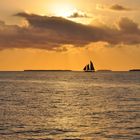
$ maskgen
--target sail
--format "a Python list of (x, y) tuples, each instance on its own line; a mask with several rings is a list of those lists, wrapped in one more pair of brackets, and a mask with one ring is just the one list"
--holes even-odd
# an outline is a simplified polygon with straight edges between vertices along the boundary
[(90, 70), (94, 71), (95, 69), (93, 64), (91, 60), (90, 62)]
[(90, 69), (89, 63), (87, 66), (87, 69), (85, 70), (89, 71)]
[(91, 60), (90, 63), (86, 65), (83, 69), (85, 72), (94, 72), (95, 70), (94, 66)]
[(86, 71), (86, 66), (82, 69), (85, 71)]

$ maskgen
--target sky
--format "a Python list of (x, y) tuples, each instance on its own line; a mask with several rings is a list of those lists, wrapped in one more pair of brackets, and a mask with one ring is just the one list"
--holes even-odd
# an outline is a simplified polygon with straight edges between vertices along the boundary
[(96, 70), (103, 69), (109, 69), (117, 71), (123, 71), (131, 69), (139, 69), (140, 67), (140, 0), (68, 0), (17, 0), (1, 0), (0, 3), (0, 70), (13, 70), (36, 69), (61, 69), (82, 70), (84, 66), (92, 60), (95, 66)]

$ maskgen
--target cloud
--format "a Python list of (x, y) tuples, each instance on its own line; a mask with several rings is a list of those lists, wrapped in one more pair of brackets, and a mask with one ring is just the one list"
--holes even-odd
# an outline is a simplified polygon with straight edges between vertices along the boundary
[(97, 10), (108, 10), (121, 11), (131, 11), (133, 9), (128, 8), (118, 4), (115, 4), (109, 7), (105, 5), (97, 4), (96, 7)]
[(86, 13), (80, 12), (75, 12), (71, 15), (67, 17), (70, 18), (89, 18), (89, 17)]
[(112, 5), (110, 8), (111, 10), (122, 11), (130, 11), (132, 9), (130, 9), (118, 4), (114, 4), (116, 5)]
[(61, 46), (70, 45), (82, 47), (93, 42), (105, 42), (116, 45), (121, 43), (124, 44), (140, 44), (140, 30), (135, 22), (127, 18), (122, 18), (118, 23), (118, 28), (110, 28), (106, 26), (102, 27), (91, 26), (87, 25), (79, 24), (61, 17), (53, 17), (43, 16), (32, 14), (22, 13), (18, 13), (14, 16), (18, 16), (24, 18), (28, 21), (29, 25), (28, 27), (22, 27), (15, 25), (7, 25), (3, 22), (0, 22), (0, 49), (19, 48), (34, 48), (50, 50), (56, 50), (60, 48)]
[(104, 5), (100, 4), (96, 4), (96, 9), (99, 10), (105, 10), (106, 8)]
[(5, 22), (4, 21), (0, 21), (0, 27), (4, 26), (5, 24)]
[(135, 34), (139, 34), (140, 32), (140, 28), (139, 30), (138, 24), (131, 20), (127, 18), (123, 18), (119, 21), (118, 25), (121, 31), (125, 33)]

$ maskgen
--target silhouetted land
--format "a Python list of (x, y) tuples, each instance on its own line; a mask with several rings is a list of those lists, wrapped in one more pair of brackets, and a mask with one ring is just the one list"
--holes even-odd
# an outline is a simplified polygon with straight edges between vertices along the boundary
[(73, 70), (23, 70), (26, 72), (68, 72)]
[(131, 69), (133, 70), (128, 70), (131, 72), (140, 72), (140, 69)]

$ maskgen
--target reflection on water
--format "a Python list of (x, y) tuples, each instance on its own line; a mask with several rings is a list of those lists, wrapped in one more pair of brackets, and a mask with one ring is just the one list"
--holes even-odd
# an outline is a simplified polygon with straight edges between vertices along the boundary
[(135, 73), (123, 72), (119, 73), (115, 72), (107, 73), (94, 73), (72, 72), (5, 72), (1, 72), (0, 77), (0, 140), (40, 140), (63, 139), (97, 139), (101, 140), (112, 139), (110, 140), (119, 139), (132, 139), (136, 140), (140, 139), (140, 73)]

